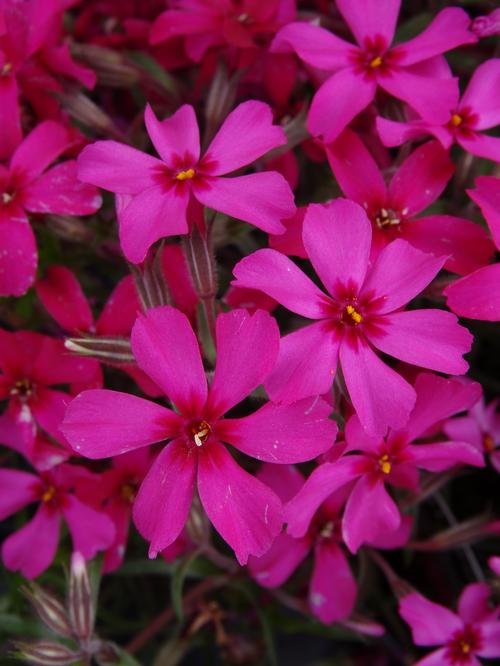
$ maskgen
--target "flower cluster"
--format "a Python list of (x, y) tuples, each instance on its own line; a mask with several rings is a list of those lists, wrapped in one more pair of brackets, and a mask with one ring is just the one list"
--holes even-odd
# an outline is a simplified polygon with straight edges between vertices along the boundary
[[(408, 640), (393, 663), (469, 665), (500, 657), (499, 558), (493, 555), (487, 575), (471, 545), (500, 531), (494, 516), (455, 514), (445, 499), (469, 479), (491, 479), (500, 469), (499, 383), (482, 357), (499, 351), (491, 322), (500, 322), (500, 137), (500, 62), (490, 47), (497, 14), (472, 16), (458, 6), (417, 17), (398, 0), (310, 0), (176, 0), (140, 2), (109, 0), (0, 0), (0, 295), (6, 297), (0, 332), (0, 445), (0, 519), (13, 519), (0, 551), (5, 567), (33, 580), (71, 551), (80, 571), (101, 550), (104, 574), (126, 568), (127, 548), (138, 552), (139, 570), (158, 555), (182, 577), (195, 557), (204, 558), (224, 576), (224, 586), (245, 575), (260, 599), (274, 599), (324, 625), (336, 624), (374, 638), (394, 629), (370, 588), (370, 570), (381, 570), (399, 601), (398, 633), (436, 651), (423, 657)], [(412, 574), (399, 556), (457, 548), (481, 582), (435, 590), (429, 576)], [(231, 663), (261, 663), (237, 659), (236, 637), (228, 635), (222, 608), (176, 601), (193, 619), (187, 637), (213, 621), (217, 643)], [(85, 638), (69, 627), (82, 653), (100, 662), (93, 614)], [(22, 645), (27, 661), (42, 664), (47, 645)], [(80, 655), (51, 642), (60, 663), (73, 663)], [(40, 609), (53, 598), (35, 585), (30, 593)], [(445, 529), (427, 501), (432, 497), (450, 525)], [(463, 586), (456, 613), (445, 607)], [(140, 633), (132, 652), (147, 642)], [(490, 508), (487, 496), (477, 510)]]

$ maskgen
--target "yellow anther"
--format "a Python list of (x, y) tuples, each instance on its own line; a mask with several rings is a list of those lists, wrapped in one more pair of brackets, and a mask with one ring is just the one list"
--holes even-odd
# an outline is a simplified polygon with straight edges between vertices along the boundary
[(135, 487), (131, 484), (126, 484), (122, 486), (121, 491), (121, 495), (123, 499), (131, 503), (135, 500), (136, 491)]
[(5, 206), (6, 205), (12, 201), (13, 197), (13, 195), (7, 192), (3, 192), (5, 193), (2, 193), (2, 202)]
[(493, 451), (495, 447), (495, 443), (494, 440), (491, 435), (487, 433), (483, 435), (483, 444), (485, 451), (489, 452)]
[(379, 459), (378, 463), (381, 470), (384, 474), (388, 474), (391, 472), (392, 466), (390, 460), (389, 462), (389, 457), (386, 453)]
[(357, 312), (355, 308), (351, 305), (347, 305), (345, 309), (347, 314), (348, 314), (355, 324), (357, 324), (361, 323), (363, 319), (359, 312)]
[(450, 123), (455, 127), (457, 127), (461, 125), (463, 121), (463, 119), (459, 114), (453, 113), (450, 119)]
[(183, 181), (188, 179), (192, 179), (195, 175), (195, 170), (191, 168), (188, 169), (180, 172), (176, 174), (175, 178), (180, 181)]
[(381, 56), (376, 56), (370, 61), (369, 66), (372, 68), (376, 68), (381, 66), (383, 62), (383, 60)]
[(11, 72), (12, 68), (12, 64), (10, 63), (5, 63), (2, 68), (1, 67), (0, 74), (1, 76), (5, 76)]
[(56, 488), (53, 486), (49, 486), (44, 492), (41, 497), (41, 500), (46, 503), (50, 502), (54, 497), (56, 493)]
[(468, 654), (469, 653), (471, 648), (469, 644), (467, 642), (463, 641), (461, 641), (460, 644), (461, 649), (464, 654)]

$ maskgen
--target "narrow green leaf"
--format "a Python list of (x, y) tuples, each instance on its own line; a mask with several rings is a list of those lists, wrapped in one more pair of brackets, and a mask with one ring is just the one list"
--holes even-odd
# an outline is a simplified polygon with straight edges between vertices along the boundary
[(183, 603), (182, 596), (184, 581), (192, 565), (199, 555), (199, 551), (195, 551), (186, 557), (180, 560), (174, 571), (171, 582), (171, 595), (172, 605), (179, 621), (183, 621)]

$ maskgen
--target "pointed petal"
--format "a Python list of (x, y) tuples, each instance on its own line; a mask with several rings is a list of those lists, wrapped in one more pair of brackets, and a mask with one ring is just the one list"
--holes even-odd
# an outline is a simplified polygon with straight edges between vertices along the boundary
[(158, 185), (141, 192), (130, 201), (119, 213), (119, 232), (121, 248), (127, 259), (133, 263), (140, 263), (144, 260), (150, 246), (161, 238), (189, 233), (186, 214), (189, 198), (188, 191), (179, 191), (175, 186), (166, 191), (162, 186)]
[(255, 476), (275, 492), (283, 503), (289, 501), (300, 490), (304, 483), (305, 479), (299, 470), (293, 465), (280, 465), (264, 463), (260, 468)]
[(301, 400), (290, 405), (278, 405), (268, 403), (249, 416), (239, 419), (228, 419), (219, 424), (224, 430), (216, 430), (221, 438), (241, 451), (257, 459), (272, 463), (297, 463), (311, 460), (332, 447), (338, 430), (335, 422), (328, 418), (332, 410), (331, 406), (324, 400), (316, 397)]
[(343, 199), (337, 199), (326, 205), (313, 204), (308, 207), (303, 223), (303, 239), (306, 250), (315, 270), (329, 293), (339, 297), (344, 297), (347, 286), (357, 293), (363, 282), (367, 270), (372, 236), (371, 225), (363, 208), (356, 203)]
[(447, 299), (447, 305), (453, 312), (462, 317), (487, 321), (500, 321), (500, 262), (482, 268), (448, 286), (443, 292)]
[(191, 415), (198, 417), (207, 399), (207, 384), (198, 342), (187, 317), (179, 311), (169, 306), (165, 306), (148, 310), (146, 314), (140, 314), (133, 328), (131, 338), (132, 350), (139, 366), (164, 392), (174, 403), (185, 417)]
[(357, 591), (356, 581), (353, 575), (346, 557), (336, 542), (320, 540), (315, 546), (314, 566), (309, 589), (309, 604), (314, 615), (327, 625), (347, 618), (353, 610)]
[(207, 178), (201, 182), (193, 182), (193, 191), (196, 198), (203, 204), (208, 207), (249, 223), (269, 233), (280, 233), (285, 230), (280, 220), (290, 218), (296, 211), (293, 193), (288, 183), (282, 175), (276, 172), (267, 171), (231, 178)]
[(182, 531), (187, 519), (193, 496), (196, 466), (196, 457), (194, 449), (188, 450), (182, 440), (175, 440), (163, 449), (152, 465), (140, 488), (133, 507), (133, 520), (138, 530), (143, 537), (150, 542), (149, 557), (153, 558), (162, 550), (174, 542)]
[(200, 451), (198, 473), (198, 490), (202, 504), (210, 520), (220, 535), (234, 550), (239, 563), (243, 565), (247, 563), (249, 555), (260, 556), (266, 552), (281, 529), (282, 523), (282, 506), (278, 497), (260, 481), (239, 467), (224, 447), (216, 442), (211, 442), (209, 446)]
[(62, 510), (72, 538), (73, 546), (73, 550), (81, 553), (85, 559), (92, 559), (98, 551), (106, 550), (113, 543), (115, 536), (115, 528), (111, 519), (104, 513), (98, 511), (80, 501), (76, 496), (67, 494)]
[(203, 159), (204, 171), (213, 176), (217, 176), (229, 173), (251, 163), (272, 149), (285, 144), (287, 140), (282, 128), (273, 124), (272, 110), (268, 105), (258, 101), (251, 100), (241, 104), (228, 115), (209, 146)]
[(35, 286), (37, 295), (48, 312), (64, 330), (72, 333), (88, 331), (93, 327), (93, 316), (88, 302), (74, 273), (64, 266), (51, 266), (46, 271), (43, 279), (38, 280)]
[(50, 566), (56, 554), (59, 538), (60, 514), (50, 509), (43, 503), (38, 509), (33, 519), (8, 537), (4, 542), (2, 548), (2, 558), (7, 569), (17, 571), (30, 580), (38, 576)]
[(37, 490), (38, 482), (37, 477), (32, 474), (18, 470), (6, 469), (0, 469), (0, 484), (2, 491), (0, 494), (0, 520), (3, 520), (16, 512), (28, 504), (37, 500), (38, 496)]
[(307, 254), (303, 245), (302, 235), (304, 214), (305, 215), (306, 207), (299, 207), (295, 215), (291, 218), (283, 221), (286, 231), (280, 234), (273, 234), (269, 236), (269, 246), (273, 249), (289, 256), (296, 256), (302, 258), (307, 258)]
[(413, 638), (415, 645), (439, 645), (445, 643), (454, 632), (463, 628), (463, 624), (459, 617), (445, 607), (434, 603), (417, 593), (411, 593), (400, 600), (399, 612), (403, 619), (409, 624), (412, 631)]
[[(433, 132), (433, 127), (424, 121), (397, 122), (378, 116), (376, 119), (376, 125), (377, 131), (384, 146), (390, 147), (399, 146), (408, 141), (421, 138)], [(440, 141), (444, 148), (449, 148), (452, 142), (451, 137), (448, 137), (449, 132), (442, 130), (443, 136), (441, 137), (436, 136)], [(448, 139), (446, 142), (445, 137)]]
[(62, 439), (60, 428), (63, 419), (68, 405), (71, 400), (71, 396), (60, 391), (51, 390), (44, 387), (38, 391), (36, 396), (30, 403), (30, 407), (39, 427), (57, 441), (61, 441)]
[(460, 596), (458, 604), (458, 613), (461, 619), (466, 623), (473, 623), (479, 621), (485, 617), (490, 615), (492, 610), (489, 604), (489, 600), (491, 592), (489, 586), (485, 583), (474, 583), (466, 586)]
[(22, 209), (18, 208), (9, 210), (9, 216), (0, 213), (0, 265), (0, 296), (20, 296), (24, 294), (34, 281), (38, 258), (35, 238), (30, 225)]
[(343, 539), (351, 552), (356, 553), (362, 544), (379, 538), (382, 533), (391, 533), (398, 529), (401, 521), (401, 516), (397, 507), (385, 488), (384, 482), (367, 474), (357, 481), (347, 502), (342, 523)]
[(374, 312), (381, 315), (395, 310), (405, 305), (420, 293), (436, 276), (444, 265), (446, 258), (423, 252), (401, 239), (397, 239), (382, 249), (366, 279), (361, 292), (360, 297), (366, 296), (373, 305)]
[(413, 460), (418, 467), (433, 472), (438, 472), (447, 470), (457, 464), (464, 464), (479, 467), (485, 467), (484, 457), (482, 453), (470, 443), (457, 441), (444, 441), (446, 442), (431, 443), (412, 445), (408, 447)]
[(383, 352), (409, 363), (440, 372), (452, 374), (464, 374), (468, 368), (468, 363), (462, 358), (471, 348), (473, 337), (465, 327), (459, 325), (456, 317), (451, 313), (441, 310), (416, 310), (392, 313), (385, 316), (376, 330), (366, 332), (366, 336), (374, 346)]
[(500, 248), (500, 178), (496, 178), (491, 176), (481, 176), (475, 179), (476, 189), (468, 189), (467, 192), (469, 196), (480, 208), (487, 222), (497, 249)]
[(452, 162), (447, 152), (438, 141), (429, 141), (414, 150), (398, 169), (393, 177), (389, 186), (389, 207), (400, 211), (405, 210), (405, 216), (410, 217), (424, 209), (437, 199), (444, 189), (455, 170)]
[[(441, 648), (418, 660), (414, 666), (443, 666), (447, 660), (448, 648)], [(476, 666), (476, 661), (474, 657), (470, 658), (467, 666)]]
[(109, 191), (117, 193), (134, 195), (155, 185), (157, 181), (155, 176), (162, 167), (162, 161), (130, 146), (113, 141), (99, 141), (84, 148), (78, 158), (78, 179), (85, 183), (90, 183)]
[(354, 413), (349, 419), (346, 424), (344, 433), (347, 444), (348, 445), (345, 451), (360, 451), (370, 453), (376, 453), (380, 450), (383, 440), (380, 436), (369, 435), (363, 427), (358, 416)]
[(494, 58), (480, 64), (475, 70), (460, 101), (460, 108), (469, 108), (477, 115), (477, 119), (474, 124), (474, 128), (478, 130), (487, 129), (500, 124), (500, 58)]
[(149, 38), (151, 44), (155, 45), (177, 36), (198, 35), (202, 33), (209, 33), (214, 31), (218, 28), (217, 17), (214, 13), (177, 10), (167, 10), (160, 14), (152, 24)]
[(37, 125), (26, 137), (14, 152), (10, 161), (10, 168), (23, 174), (27, 181), (31, 181), (38, 176), (55, 160), (71, 146), (71, 137), (67, 128), (60, 124), (51, 120), (47, 120)]
[(465, 415), (467, 416), (453, 418), (448, 420), (443, 424), (442, 429), (443, 431), (450, 440), (468, 442), (475, 446), (475, 448), (481, 452), (484, 452), (483, 435), (480, 425), (472, 415)]
[(273, 401), (291, 403), (297, 400), (326, 393), (331, 387), (336, 372), (339, 346), (339, 340), (324, 322), (318, 322), (309, 326), (304, 327), (282, 338), (280, 344), (280, 349), (276, 366), (265, 383), (266, 390)]
[(285, 522), (288, 523), (287, 532), (295, 538), (301, 538), (306, 534), (312, 519), (317, 510), (330, 495), (350, 482), (363, 473), (363, 457), (354, 455), (340, 458), (336, 463), (324, 463), (315, 469), (296, 496), (286, 504), (284, 514)]
[(345, 343), (340, 346), (340, 360), (350, 398), (362, 425), (370, 435), (384, 434), (388, 426), (395, 429), (403, 427), (406, 423), (415, 401), (415, 391), (402, 377), (383, 362), (364, 341), (360, 340), (356, 345)]
[(326, 154), (334, 175), (346, 197), (360, 204), (366, 209), (372, 210), (385, 205), (386, 193), (386, 188), (382, 174), (375, 160), (359, 137), (351, 129), (346, 129), (334, 142), (326, 147)]
[(192, 167), (198, 162), (200, 154), (200, 143), (199, 130), (194, 108), (190, 105), (184, 104), (171, 116), (160, 122), (156, 117), (149, 103), (145, 111), (145, 122), (148, 133), (156, 150), (166, 164), (172, 168), (176, 165), (176, 157), (187, 163), (192, 163)]
[(120, 280), (113, 290), (96, 322), (96, 333), (102, 335), (116, 336), (123, 335), (128, 336), (137, 317), (137, 313), (141, 308), (133, 276), (129, 275)]
[(349, 53), (353, 48), (353, 44), (346, 42), (324, 28), (305, 22), (292, 22), (282, 28), (275, 36), (270, 49), (272, 53), (287, 53), (293, 50), (301, 60), (314, 67), (327, 71), (347, 66), (349, 62)]
[(500, 138), (486, 135), (481, 133), (472, 132), (467, 136), (463, 136), (459, 134), (457, 137), (457, 141), (462, 148), (471, 154), (491, 160), (495, 162), (500, 162)]
[(17, 82), (15, 76), (2, 76), (0, 79), (0, 107), (2, 110), (2, 122), (0, 125), (0, 160), (7, 160), (22, 140), (21, 113), (18, 99), (19, 93)]
[(310, 542), (308, 538), (300, 539), (295, 539), (285, 533), (281, 533), (276, 538), (267, 552), (260, 557), (250, 556), (248, 560), (248, 568), (252, 576), (262, 587), (269, 588), (275, 588), (281, 586), (292, 574), (295, 570), (306, 557), (310, 549)]
[(462, 9), (454, 7), (444, 9), (438, 13), (426, 29), (414, 38), (396, 48), (401, 55), (398, 64), (403, 65), (411, 65), (428, 59), (464, 44), (476, 43), (477, 38), (469, 29), (471, 21), (469, 15)]
[(376, 82), (358, 75), (350, 68), (345, 68), (334, 74), (320, 87), (313, 98), (307, 120), (307, 127), (313, 136), (322, 136), (326, 144), (336, 139), (351, 121), (368, 106), (375, 96)]
[(76, 451), (89, 458), (103, 458), (110, 457), (175, 436), (180, 426), (180, 417), (168, 409), (150, 401), (129, 394), (108, 390), (89, 390), (80, 394), (69, 404), (61, 430)]
[(280, 336), (277, 322), (266, 312), (258, 309), (252, 316), (245, 310), (240, 309), (218, 315), (216, 325), (216, 339), (217, 359), (207, 407), (208, 411), (216, 417), (220, 416), (244, 399), (263, 382), (275, 365), (278, 356)]
[(401, 3), (401, 0), (336, 0), (337, 7), (353, 33), (360, 46), (365, 46), (366, 40), (371, 39), (375, 36), (383, 38), (386, 48), (392, 43)]
[(327, 298), (311, 280), (286, 256), (272, 249), (261, 249), (244, 258), (234, 268), (233, 273), (236, 279), (232, 284), (237, 287), (258, 289), (277, 301), (291, 311), (309, 318), (316, 319), (324, 317)]
[(429, 373), (420, 373), (415, 382), (415, 388), (417, 395), (417, 399), (409, 421), (405, 429), (408, 433), (410, 440), (417, 439), (426, 432), (428, 428), (460, 412), (470, 409), (481, 397), (482, 391), (480, 384), (471, 381), (466, 383), (452, 378), (445, 378)]
[[(485, 658), (491, 658), (500, 657), (500, 622), (497, 620), (491, 620), (489, 621), (485, 621), (480, 624), (480, 630), (483, 641), (483, 644), (477, 652), (478, 655)], [(483, 662), (477, 661), (478, 666)]]

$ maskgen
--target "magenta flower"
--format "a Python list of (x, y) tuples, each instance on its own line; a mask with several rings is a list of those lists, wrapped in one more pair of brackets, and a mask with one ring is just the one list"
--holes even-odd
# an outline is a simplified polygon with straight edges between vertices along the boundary
[(462, 9), (448, 8), (441, 11), (421, 34), (406, 43), (391, 47), (400, 7), (400, 0), (387, 0), (382, 7), (377, 0), (337, 0), (337, 7), (354, 35), (358, 46), (345, 41), (324, 29), (308, 23), (291, 23), (282, 28), (270, 46), (273, 52), (295, 51), (305, 63), (332, 74), (321, 86), (313, 98), (308, 118), (308, 128), (313, 135), (322, 136), (327, 143), (334, 140), (353, 119), (372, 102), (379, 86), (389, 94), (406, 102), (430, 122), (447, 122), (450, 110), (458, 94), (457, 79), (450, 76), (442, 77), (442, 65), (435, 57), (462, 44), (472, 43), (478, 40), (469, 29), (470, 19)]
[(264, 172), (229, 178), (219, 177), (251, 163), (273, 148), (287, 142), (283, 129), (272, 124), (271, 110), (265, 103), (249, 101), (241, 104), (229, 114), (201, 159), (199, 131), (193, 106), (184, 105), (171, 117), (159, 123), (150, 107), (146, 107), (145, 120), (149, 135), (161, 159), (155, 158), (128, 146), (112, 141), (100, 141), (84, 149), (78, 159), (80, 179), (121, 195), (126, 195), (126, 205), (119, 211), (120, 240), (126, 258), (135, 264), (143, 261), (150, 246), (162, 237), (188, 233), (187, 209), (191, 196), (205, 206), (250, 223), (266, 231), (278, 233), (284, 230), (280, 220), (291, 216), (295, 210), (292, 191), (283, 176), (275, 172)]
[(355, 133), (346, 129), (338, 139), (325, 150), (334, 175), (346, 197), (355, 201), (364, 207), (373, 226), (373, 243), (372, 258), (390, 241), (401, 237), (420, 250), (438, 255), (449, 255), (443, 267), (462, 276), (486, 264), (494, 250), (486, 232), (481, 226), (463, 218), (447, 215), (417, 215), (439, 197), (454, 171), (454, 167), (447, 153), (436, 140), (420, 146), (406, 158), (394, 174), (388, 186), (385, 185), (384, 178), (373, 157)]
[(482, 397), (470, 410), (467, 415), (451, 419), (444, 424), (443, 429), (449, 438), (469, 442), (485, 455), (489, 455), (491, 463), (496, 471), (500, 473), (500, 432), (500, 414), (498, 410), (500, 400), (496, 399), (486, 405)]
[(489, 659), (500, 657), (500, 623), (498, 619), (499, 608), (492, 609), (489, 604), (490, 587), (482, 582), (465, 586), (459, 600), (457, 614), (445, 607), (432, 602), (415, 591), (401, 599), (399, 611), (404, 620), (411, 626), (414, 644), (422, 646), (443, 646), (416, 662), (415, 666), (481, 666), (477, 656)]
[(215, 528), (234, 550), (240, 563), (245, 564), (249, 554), (260, 555), (266, 551), (282, 525), (281, 504), (277, 496), (263, 484), (238, 466), (221, 442), (225, 442), (258, 460), (287, 463), (309, 460), (327, 450), (335, 440), (336, 426), (328, 417), (331, 409), (325, 402), (316, 398), (302, 401), (290, 406), (278, 406), (268, 403), (248, 417), (226, 420), (222, 416), (259, 386), (275, 365), (279, 343), (279, 328), (267, 312), (259, 311), (252, 316), (242, 309), (219, 315), (217, 322), (217, 361), (213, 381), (209, 390), (196, 337), (185, 315), (167, 305), (139, 316), (132, 332), (132, 348), (138, 364), (175, 404), (178, 413), (156, 404), (124, 393), (102, 390), (84, 392), (70, 404), (62, 429), (76, 451), (88, 457), (104, 458), (168, 439), (172, 442), (162, 450), (139, 489), (133, 510), (134, 521), (140, 533), (150, 542), (150, 557), (154, 556), (175, 541), (186, 522), (194, 490), (195, 478), (202, 505)]
[(105, 515), (82, 502), (78, 495), (79, 482), (92, 480), (98, 484), (97, 476), (82, 467), (62, 464), (38, 476), (24, 471), (5, 469), (0, 469), (0, 482), (2, 489), (0, 496), (0, 521), (32, 503), (38, 502), (39, 506), (33, 518), (4, 541), (2, 548), (2, 556), (5, 566), (11, 570), (19, 570), (26, 578), (34, 578), (43, 572), (53, 561), (58, 547), (61, 517), (65, 519), (72, 538), (74, 551), (78, 551), (87, 559), (93, 558), (96, 552), (108, 548), (113, 541), (115, 531), (112, 521)]
[[(500, 58), (485, 61), (475, 70), (461, 99), (456, 99), (449, 108), (448, 117), (439, 123), (432, 116), (433, 101), (429, 105), (430, 117), (410, 120), (404, 124), (377, 117), (377, 128), (383, 143), (387, 146), (398, 146), (406, 141), (432, 134), (448, 149), (455, 141), (468, 153), (500, 162), (500, 139), (482, 133), (482, 130), (493, 128), (500, 123)], [(441, 109), (441, 100), (437, 101)]]
[(364, 428), (374, 434), (383, 434), (388, 426), (399, 428), (405, 425), (415, 400), (415, 391), (400, 375), (379, 359), (373, 348), (409, 363), (446, 373), (458, 374), (466, 372), (467, 366), (461, 355), (470, 349), (472, 335), (458, 324), (455, 316), (442, 310), (424, 309), (403, 312), (401, 308), (419, 293), (438, 273), (447, 258), (422, 253), (404, 240), (393, 241), (382, 250), (373, 266), (369, 266), (372, 228), (364, 210), (354, 202), (338, 199), (327, 205), (310, 205), (304, 219), (303, 240), (309, 257), (328, 294), (323, 293), (290, 259), (272, 249), (262, 249), (241, 260), (234, 269), (237, 286), (258, 288), (292, 311), (317, 322), (283, 337), (275, 369), (264, 385), (273, 400), (290, 402), (312, 395), (320, 395), (330, 390), (339, 360), (352, 403)]
[(437, 437), (435, 430), (440, 421), (471, 406), (481, 393), (480, 385), (472, 382), (466, 384), (458, 380), (446, 379), (427, 373), (418, 375), (415, 385), (417, 400), (406, 426), (403, 430), (390, 430), (386, 438), (368, 436), (356, 415), (350, 418), (346, 427), (347, 449), (337, 461), (320, 465), (310, 476), (300, 491), (285, 507), (285, 520), (288, 524), (288, 533), (298, 539), (305, 535), (318, 508), (331, 494), (348, 485), (352, 487), (346, 506), (342, 522), (342, 537), (348, 547), (354, 554), (363, 543), (376, 543), (388, 538), (401, 528), (402, 519), (398, 507), (387, 491), (385, 484), (406, 488), (414, 491), (418, 490), (418, 468), (437, 473), (450, 468), (458, 463), (484, 467), (483, 454), (469, 443), (462, 441), (434, 441), (422, 444), (414, 442), (430, 432), (432, 437)]
[(65, 161), (47, 170), (48, 166), (65, 152), (72, 145), (69, 131), (61, 125), (52, 121), (45, 121), (36, 127), (15, 150), (7, 167), (0, 164), (0, 248), (0, 295), (22, 295), (33, 283), (37, 265), (36, 241), (25, 213), (50, 213), (74, 215), (86, 215), (94, 212), (101, 206), (101, 197), (93, 186), (83, 184), (76, 179), (76, 161)]
[[(488, 321), (500, 321), (500, 262), (481, 268), (453, 283), (442, 292), (447, 298), (447, 306), (458, 315), (463, 317)], [(467, 190), (470, 197), (479, 205), (488, 224), (496, 246), (500, 251), (500, 178), (483, 176), (476, 179), (476, 190)]]

